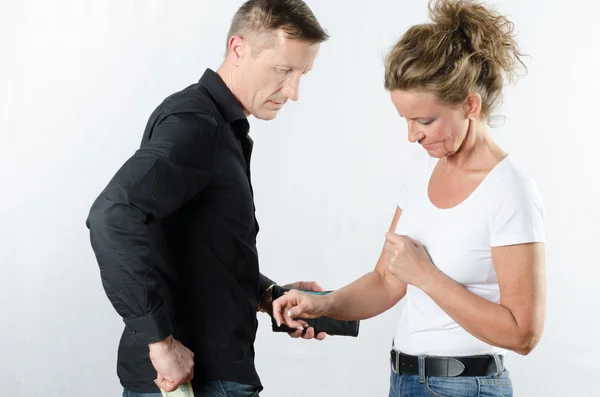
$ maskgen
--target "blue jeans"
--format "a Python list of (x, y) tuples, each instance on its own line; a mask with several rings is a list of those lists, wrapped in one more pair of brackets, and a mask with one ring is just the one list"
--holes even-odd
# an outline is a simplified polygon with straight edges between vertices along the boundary
[(420, 376), (411, 374), (401, 374), (399, 375), (392, 371), (390, 379), (390, 397), (502, 397), (513, 397), (512, 384), (507, 370), (498, 377), (492, 376), (474, 377), (424, 377), (424, 383), (420, 383)]
[[(201, 390), (193, 390), (195, 397), (259, 397), (259, 393), (262, 389), (256, 386), (248, 385), (226, 381), (209, 381), (202, 385)], [(162, 397), (162, 393), (146, 393), (136, 392), (125, 388), (123, 392), (123, 397)]]

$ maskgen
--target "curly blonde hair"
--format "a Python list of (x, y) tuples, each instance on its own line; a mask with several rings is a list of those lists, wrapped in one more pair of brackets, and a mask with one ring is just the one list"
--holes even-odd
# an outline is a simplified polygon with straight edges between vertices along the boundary
[(481, 115), (489, 119), (502, 100), (503, 84), (518, 80), (517, 70), (520, 63), (527, 70), (521, 58), (523, 56), (515, 39), (513, 23), (504, 16), (478, 3), (468, 0), (429, 0), (429, 15), (432, 23), (414, 25), (406, 31), (385, 58), (385, 89), (390, 90), (414, 90), (434, 93), (439, 101), (447, 105), (454, 106), (462, 104), (470, 92), (480, 93), (482, 100)]

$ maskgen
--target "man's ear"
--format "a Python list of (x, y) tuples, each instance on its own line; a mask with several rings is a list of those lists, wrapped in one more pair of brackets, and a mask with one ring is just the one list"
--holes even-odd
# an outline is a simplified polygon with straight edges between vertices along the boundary
[(238, 35), (233, 35), (228, 42), (228, 52), (227, 57), (235, 66), (239, 66), (247, 51), (248, 44), (246, 40), (242, 37)]

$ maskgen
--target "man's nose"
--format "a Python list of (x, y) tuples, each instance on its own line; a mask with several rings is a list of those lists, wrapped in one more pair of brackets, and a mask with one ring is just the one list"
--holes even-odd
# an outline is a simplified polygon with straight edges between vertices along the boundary
[(299, 98), (299, 86), (301, 74), (296, 75), (298, 76), (291, 76), (286, 82), (282, 91), (285, 96), (293, 101), (297, 101)]

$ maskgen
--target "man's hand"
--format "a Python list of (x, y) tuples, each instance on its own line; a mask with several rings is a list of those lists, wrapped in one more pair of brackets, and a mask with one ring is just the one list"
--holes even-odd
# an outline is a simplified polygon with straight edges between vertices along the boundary
[[(293, 338), (297, 338), (312, 339), (323, 340), (327, 335), (326, 333), (322, 332), (315, 336), (314, 328), (310, 327), (305, 330), (298, 330), (293, 333), (288, 334)], [(323, 288), (316, 282), (298, 281), (300, 282), (296, 282), (282, 286), (286, 288), (299, 289), (311, 290), (313, 291), (322, 292)], [(273, 318), (273, 305), (272, 294), (270, 293), (263, 299), (262, 305), (267, 313)]]
[(157, 382), (160, 388), (168, 392), (174, 391), (182, 384), (193, 378), (194, 356), (195, 354), (171, 336), (169, 337), (160, 342), (149, 344), (149, 355), (152, 363), (157, 373)]

